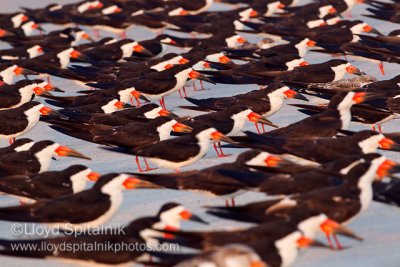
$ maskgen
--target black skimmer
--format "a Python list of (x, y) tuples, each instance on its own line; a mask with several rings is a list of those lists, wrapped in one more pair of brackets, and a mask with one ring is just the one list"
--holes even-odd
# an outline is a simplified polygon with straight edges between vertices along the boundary
[(28, 150), (21, 150), (1, 155), (0, 158), (1, 172), (2, 170), (3, 175), (25, 175), (41, 173), (47, 171), (50, 167), (53, 156), (60, 156), (75, 157), (89, 160), (91, 159), (78, 152), (66, 146), (62, 146), (58, 144), (53, 141), (45, 140), (34, 143)]
[(232, 170), (243, 171), (255, 166), (273, 167), (283, 167), (286, 161), (278, 156), (274, 156), (269, 153), (258, 150), (249, 150), (251, 151), (246, 151), (239, 155), (235, 162), (216, 165), (211, 167), (200, 170), (194, 170), (171, 174), (173, 173), (159, 174), (138, 174), (132, 173), (132, 175), (139, 178), (153, 183), (166, 188), (180, 190), (186, 190), (203, 193), (209, 196), (216, 196), (225, 198), (227, 206), (229, 205), (228, 199), (230, 198), (234, 206), (234, 197), (238, 195), (243, 191), (248, 190), (253, 185), (253, 181), (249, 181), (234, 179), (232, 179), (220, 172), (220, 170)]
[(226, 97), (202, 99), (186, 98), (189, 102), (196, 105), (195, 107), (187, 106), (182, 106), (182, 108), (192, 109), (202, 111), (218, 111), (226, 109), (233, 106), (242, 105), (248, 107), (255, 112), (268, 117), (280, 110), (286, 98), (293, 98), (303, 100), (307, 100), (304, 96), (284, 85), (279, 83), (273, 83), (264, 89), (251, 91), (247, 93)]
[[(159, 233), (152, 229), (179, 229), (181, 221), (191, 220), (196, 222), (205, 223), (202, 219), (193, 214), (182, 206), (176, 203), (165, 203), (155, 216), (142, 217), (134, 220), (124, 227), (106, 229), (100, 233), (95, 234), (95, 230), (82, 233), (78, 235), (67, 235), (42, 239), (46, 247), (51, 244), (58, 245), (65, 243), (74, 244), (83, 243), (95, 246), (95, 244), (125, 244), (123, 246), (140, 245), (148, 249), (129, 251), (128, 247), (117, 252), (111, 248), (103, 250), (101, 254), (91, 249), (81, 253), (76, 253), (66, 250), (60, 251), (54, 247), (41, 251), (36, 251), (27, 255), (24, 251), (11, 249), (14, 245), (23, 244), (20, 242), (35, 244), (38, 240), (8, 240), (2, 239), (0, 242), (3, 247), (0, 254), (18, 257), (45, 258), (54, 258), (67, 260), (82, 264), (93, 263), (105, 265), (126, 264), (143, 259), (143, 257), (154, 249), (151, 236), (158, 236)], [(67, 228), (66, 233), (72, 233)], [(89, 205), (96, 203), (87, 203)]]
[[(149, 100), (159, 100), (161, 107), (166, 108), (165, 106), (164, 97), (173, 93), (184, 87), (188, 79), (193, 79), (204, 80), (213, 83), (208, 78), (196, 71), (186, 64), (184, 65), (175, 66), (171, 68), (161, 72), (155, 72), (146, 74), (139, 78), (125, 82), (127, 87), (133, 87)], [(88, 85), (92, 86), (97, 87), (102, 85), (90, 84)]]
[[(276, 266), (278, 267), (291, 266), (297, 257), (298, 249), (308, 247), (314, 243), (314, 246), (322, 246), (326, 248), (329, 247), (310, 238), (297, 229), (297, 224), (301, 224), (301, 222), (289, 222), (282, 220), (277, 220), (274, 222), (266, 223), (258, 226), (243, 230), (202, 232), (174, 231), (163, 231), (169, 233), (177, 237), (167, 241), (171, 242), (175, 242), (182, 245), (194, 248), (203, 248), (207, 251), (223, 246), (236, 243), (249, 245), (260, 255), (261, 259), (267, 263), (267, 266)], [(309, 228), (313, 228), (314, 232), (318, 231), (320, 227), (317, 223), (311, 222), (307, 222)]]
[[(245, 132), (250, 139), (240, 143), (240, 145), (250, 147), (261, 149), (270, 153), (281, 155), (289, 154), (300, 158), (322, 163), (330, 162), (335, 160), (339, 160), (346, 155), (361, 155), (369, 153), (376, 153), (378, 148), (380, 149), (398, 151), (400, 147), (395, 141), (380, 133), (369, 130), (366, 130), (355, 133), (353, 133), (349, 136), (341, 136), (336, 138), (324, 137), (297, 137), (293, 138), (287, 137), (273, 137), (263, 136), (250, 132)], [(244, 139), (238, 138), (232, 138), (236, 141), (239, 142)], [(307, 147), (303, 145), (307, 143)]]
[(101, 175), (87, 167), (82, 165), (73, 165), (61, 171), (51, 171), (29, 176), (20, 175), (6, 176), (1, 178), (0, 185), (0, 192), (10, 195), (17, 198), (24, 203), (32, 203), (39, 199), (50, 199), (59, 197), (65, 195), (74, 194), (82, 191), (86, 189), (87, 181), (96, 181)]
[(284, 82), (290, 82), (313, 83), (321, 83), (337, 81), (343, 79), (346, 73), (352, 74), (359, 75), (363, 74), (359, 69), (353, 66), (345, 60), (335, 59), (323, 63), (304, 66), (300, 68), (297, 68), (284, 74), (278, 74), (277, 80)]
[(0, 110), (3, 110), (12, 108), (16, 108), (30, 101), (35, 94), (39, 96), (49, 95), (48, 90), (46, 89), (53, 90), (47, 83), (40, 80), (21, 80), (16, 83), (11, 85), (5, 85), (1, 86), (0, 97)]
[(28, 132), (38, 123), (41, 116), (45, 116), (54, 115), (58, 116), (60, 114), (51, 108), (47, 107), (40, 103), (35, 101), (31, 101), (20, 106), (20, 107), (4, 110), (0, 110), (1, 125), (0, 138), (3, 139), (9, 139), (11, 143), (15, 138), (24, 134)]
[(34, 142), (32, 139), (28, 138), (22, 138), (17, 140), (10, 145), (9, 146), (0, 148), (0, 155), (8, 154), (8, 153), (24, 151), (28, 150), (33, 146)]
[[(277, 128), (277, 126), (257, 113), (254, 112), (249, 108), (245, 106), (232, 106), (234, 107), (227, 108), (221, 111), (214, 112), (207, 114), (191, 118), (187, 121), (185, 123), (195, 129), (199, 127), (213, 127), (226, 136), (234, 136), (240, 132), (243, 128), (246, 121), (250, 121), (258, 125), (259, 123), (268, 125)], [(217, 153), (218, 157), (223, 157), (227, 156), (223, 153), (219, 143), (214, 143), (214, 148)], [(217, 147), (221, 150), (219, 152)]]
[(1, 50), (0, 53), (0, 60), (7, 62), (8, 61), (12, 61), (20, 59), (27, 59), (36, 57), (40, 55), (44, 52), (42, 47), (39, 45), (35, 45), (31, 46), (25, 46), (14, 48)]
[(288, 126), (265, 133), (264, 135), (272, 137), (331, 137), (337, 134), (339, 130), (344, 130), (348, 128), (351, 118), (351, 107), (355, 104), (361, 103), (367, 98), (367, 94), (363, 92), (349, 92), (347, 93), (341, 93), (334, 96), (331, 100), (326, 110), (320, 113), (304, 119)]
[(5, 83), (8, 84), (12, 84), (14, 80), (17, 76), (24, 75), (33, 75), (38, 74), (34, 72), (24, 68), (22, 66), (11, 63), (5, 63), (7, 64), (2, 64), (0, 68), (0, 76), (1, 82), (0, 80), (0, 85)]
[[(231, 139), (225, 136), (214, 128), (208, 128), (204, 129), (200, 128), (190, 134), (191, 135), (171, 139), (162, 141), (156, 144), (145, 146), (135, 150), (133, 153), (138, 156), (142, 156), (160, 167), (175, 169), (177, 172), (182, 167), (190, 165), (204, 157), (207, 152), (212, 140), (217, 141), (233, 142)], [(168, 153), (164, 152), (168, 151)]]
[(386, 157), (377, 157), (369, 163), (361, 163), (353, 168), (352, 175), (343, 185), (327, 187), (322, 189), (288, 197), (248, 204), (245, 209), (241, 208), (219, 208), (211, 214), (230, 218), (229, 213), (237, 212), (241, 214), (242, 221), (265, 221), (279, 214), (283, 215), (294, 210), (306, 210), (317, 211), (325, 214), (330, 218), (340, 223), (345, 223), (354, 218), (368, 208), (373, 199), (372, 183), (380, 169), (388, 169), (387, 165), (393, 166), (387, 162)]
[(123, 200), (123, 189), (152, 188), (157, 187), (148, 182), (141, 181), (125, 174), (114, 174), (102, 175), (90, 190), (88, 189), (75, 194), (63, 196), (49, 200), (39, 200), (32, 204), (28, 205), (12, 207), (5, 207), (0, 210), (0, 220), (45, 223), (53, 227), (73, 231), (88, 229), (101, 225), (110, 219), (118, 209)]

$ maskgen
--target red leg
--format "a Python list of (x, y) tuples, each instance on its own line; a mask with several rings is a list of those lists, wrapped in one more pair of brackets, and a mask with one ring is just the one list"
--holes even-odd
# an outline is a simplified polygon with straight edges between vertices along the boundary
[(180, 169), (178, 168), (176, 169), (175, 170), (176, 173), (180, 173)]
[(92, 31), (94, 36), (96, 39), (100, 39), (101, 35), (100, 37), (100, 31), (97, 29), (93, 29)]
[(232, 207), (235, 207), (235, 199), (233, 198), (231, 198), (231, 201)]
[(336, 235), (334, 234), (333, 233), (333, 237), (337, 246), (338, 249), (341, 250), (343, 249), (343, 247), (340, 243)]
[(218, 150), (216, 142), (215, 144), (214, 142), (213, 146), (218, 156), (219, 158), (220, 156), (220, 152)]
[(181, 89), (178, 90), (180, 97), (180, 98), (184, 98), (182, 94)]
[(201, 81), (200, 79), (200, 83), (202, 90), (205, 90), (203, 83), (202, 79)]
[(146, 172), (154, 170), (158, 169), (156, 168), (151, 168), (148, 163), (146, 159), (144, 158), (143, 157), (146, 167), (146, 171), (145, 169)]
[(132, 99), (131, 97), (130, 102), (132, 106), (136, 106), (133, 100), (133, 97)]
[(266, 125), (262, 124), (261, 123), (263, 132), (264, 134), (266, 132), (265, 127), (265, 126)]
[(332, 243), (330, 236), (330, 234), (326, 234), (326, 239), (327, 237), (328, 243), (329, 245), (332, 250), (335, 250), (335, 248)]
[(126, 39), (127, 37), (126, 31), (123, 31), (120, 35), (121, 39)]
[(372, 130), (375, 131), (376, 131), (376, 127), (375, 126), (376, 125), (372, 126)]
[(51, 84), (51, 78), (49, 74), (47, 77), (47, 82), (50, 86)]
[(255, 126), (257, 130), (258, 134), (261, 134), (261, 131), (259, 129), (258, 123), (255, 123)]
[(384, 63), (382, 62), (381, 61), (378, 65), (382, 75), (385, 75)]
[(221, 143), (219, 142), (217, 142), (217, 147), (219, 147), (220, 152), (219, 157), (226, 157), (230, 156), (230, 154), (228, 155), (224, 154), (223, 149), (222, 151)]
[(183, 89), (184, 96), (186, 99), (187, 95), (186, 88), (185, 87), (181, 88)]
[(140, 99), (138, 98), (136, 98), (137, 106), (138, 107), (142, 106), (141, 105)]
[(193, 87), (194, 91), (197, 91), (196, 84), (195, 80), (194, 82), (193, 80)]
[(136, 156), (135, 160), (138, 167), (138, 171), (140, 172), (144, 172), (146, 171), (142, 169), (140, 165), (139, 158), (139, 156)]
[(226, 207), (227, 207), (231, 206), (229, 204), (229, 200), (228, 199), (225, 201)]
[(382, 133), (382, 126), (380, 125), (379, 124), (378, 129), (379, 133)]
[(165, 99), (163, 96), (160, 101), (160, 106), (164, 109), (166, 109), (165, 103)]

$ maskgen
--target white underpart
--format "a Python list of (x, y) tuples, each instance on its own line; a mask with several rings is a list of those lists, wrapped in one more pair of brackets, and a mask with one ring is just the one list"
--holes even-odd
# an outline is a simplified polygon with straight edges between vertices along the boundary
[[(258, 255), (253, 252), (249, 250), (245, 255), (242, 251), (240, 254), (231, 254), (227, 256), (224, 258), (224, 262), (222, 266), (227, 267), (251, 267), (253, 262), (260, 261), (260, 259)], [(211, 262), (207, 264), (209, 265), (203, 264), (198, 265), (198, 267), (214, 267), (212, 266), (220, 267)]]
[(290, 206), (296, 206), (297, 204), (298, 203), (294, 200), (287, 197), (286, 197), (282, 199), (282, 200), (268, 208), (265, 212), (267, 214), (273, 212), (282, 208), (284, 208)]
[(344, 0), (344, 1), (347, 5), (348, 7), (344, 12), (350, 11), (357, 2), (355, 1), (357, 0)]
[(214, 0), (206, 0), (206, 4), (201, 8), (195, 11), (190, 11), (189, 13), (193, 15), (195, 15), (203, 12), (208, 10), (212, 5), (214, 2)]
[(18, 107), (25, 103), (29, 102), (32, 98), (33, 93), (34, 95), (33, 89), (39, 85), (36, 84), (32, 84), (25, 86), (19, 89), (19, 91), (21, 95), (21, 99), (19, 103), (12, 107)]
[(29, 142), (27, 143), (15, 148), (14, 151), (18, 152), (25, 151), (29, 150), (35, 143), (36, 142)]
[(22, 19), (25, 15), (22, 13), (20, 13), (16, 15), (11, 18), (12, 24), (13, 22), (13, 27), (16, 28), (20, 27), (20, 26), (22, 23), (23, 22)]
[(0, 59), (7, 60), (11, 60), (9, 61), (13, 60), (17, 60), (20, 58), (18, 56), (4, 55), (0, 57), (2, 58)]
[(210, 137), (211, 133), (215, 132), (217, 130), (213, 128), (211, 128), (198, 133), (196, 136), (198, 140), (198, 144), (200, 148), (199, 153), (191, 158), (187, 159), (186, 161), (180, 162), (174, 162), (162, 159), (156, 158), (148, 158), (149, 160), (158, 166), (173, 169), (178, 169), (184, 166), (187, 166), (192, 164), (200, 159), (205, 156), (209, 148), (211, 141), (210, 142)]
[(383, 138), (386, 138), (381, 134), (377, 135), (375, 135), (368, 138), (358, 143), (359, 146), (362, 150), (364, 154), (371, 153), (375, 153), (379, 147), (380, 146), (379, 143)]
[(3, 81), (7, 84), (12, 84), (15, 76), (14, 70), (18, 67), (17, 65), (13, 65), (9, 67), (0, 72), (0, 76), (1, 76)]
[(340, 170), (340, 174), (345, 175), (347, 175), (351, 169), (360, 163), (364, 161), (362, 160), (358, 160), (356, 161), (355, 161), (346, 167)]
[(172, 126), (178, 122), (174, 120), (172, 120), (170, 121), (165, 123), (157, 127), (157, 131), (159, 134), (160, 141), (162, 141), (168, 139), (169, 139), (172, 130), (173, 130)]
[(328, 217), (324, 214), (319, 214), (321, 215), (314, 216), (307, 219), (301, 222), (298, 226), (298, 228), (307, 238), (314, 239), (314, 238), (319, 231), (320, 230), (320, 226), (324, 221), (328, 219)]
[(113, 38), (113, 39), (110, 40), (105, 43), (104, 44), (104, 45), (108, 45), (116, 42), (119, 40)]
[(342, 128), (340, 129), (344, 130), (348, 128), (350, 124), (351, 118), (351, 108), (354, 103), (353, 100), (355, 93), (351, 92), (349, 92), (339, 105), (338, 108), (338, 110), (340, 114), (340, 118), (342, 123)]
[(246, 120), (248, 120), (247, 116), (253, 111), (249, 109), (243, 111), (233, 115), (231, 118), (233, 119), (234, 123), (232, 130), (228, 133), (225, 135), (232, 136), (233, 136), (239, 133), (243, 128), (246, 122)]
[(28, 55), (29, 53), (29, 58), (34, 58), (44, 53), (39, 52), (39, 50), (40, 46), (38, 45), (36, 45), (28, 49), (27, 50)]
[(62, 69), (66, 69), (68, 66), (70, 62), (70, 56), (71, 52), (75, 49), (71, 48), (67, 48), (69, 49), (64, 50), (61, 52), (57, 54), (58, 59), (59, 57), (60, 62), (60, 66)]
[(234, 48), (238, 46), (240, 44), (236, 41), (242, 36), (238, 35), (234, 35), (234, 36), (229, 37), (225, 39), (225, 41), (227, 45), (227, 47), (232, 48)]
[(50, 8), (49, 7), (49, 11), (54, 11), (62, 9), (62, 5), (56, 5)]
[(322, 18), (329, 14), (329, 11), (334, 7), (331, 5), (325, 5), (327, 6), (323, 6), (319, 8), (319, 17)]
[(102, 14), (105, 15), (107, 15), (112, 14), (116, 12), (116, 9), (117, 11), (119, 7), (117, 5), (114, 5), (110, 6), (102, 10)]
[(257, 155), (257, 156), (246, 162), (246, 165), (255, 166), (266, 166), (266, 162), (264, 161), (268, 158), (267, 157), (271, 155), (270, 153), (266, 152), (262, 152)]
[(268, 94), (268, 95), (270, 102), (270, 107), (271, 109), (265, 114), (263, 114), (267, 117), (268, 117), (274, 114), (281, 109), (282, 106), (286, 97), (287, 96), (283, 93), (288, 90), (289, 90), (289, 88), (285, 86), (272, 92)]
[(346, 68), (350, 66), (352, 64), (348, 63), (345, 63), (347, 64), (342, 64), (331, 68), (335, 73), (335, 79), (332, 81), (337, 81), (343, 79), (346, 73)]
[(59, 146), (60, 145), (56, 143), (46, 147), (40, 151), (36, 153), (35, 152), (35, 156), (39, 162), (41, 166), (40, 167), (39, 173), (41, 173), (47, 171), (50, 167), (52, 159), (52, 157), (56, 155), (55, 152), (55, 151)]
[(122, 90), (118, 92), (119, 97), (119, 101), (126, 103), (127, 103), (132, 99), (133, 95), (132, 96), (131, 92), (136, 89), (134, 87), (130, 87), (132, 88), (129, 88)]
[(300, 66), (301, 63), (304, 62), (304, 59), (295, 59), (291, 61), (286, 63), (285, 65), (287, 66), (288, 70), (289, 71), (293, 70), (296, 67)]
[(334, 25), (338, 23), (341, 19), (340, 18), (336, 16), (336, 17), (331, 18), (327, 20), (326, 21), (327, 24), (330, 25)]
[(79, 172), (71, 176), (70, 179), (72, 183), (72, 189), (73, 193), (75, 193), (83, 191), (86, 187), (87, 186), (88, 176), (92, 171), (91, 169), (86, 169), (84, 170)]
[(185, 85), (187, 80), (189, 77), (189, 73), (193, 70), (192, 68), (188, 68), (188, 69), (183, 70), (174, 75), (177, 81), (175, 87), (163, 93), (156, 95), (151, 95), (143, 93), (142, 94), (147, 98), (149, 98), (155, 100), (159, 100), (163, 97), (172, 94), (177, 91)]
[(142, 9), (140, 10), (139, 10), (135, 12), (131, 13), (131, 16), (136, 16), (144, 14), (144, 10)]
[(159, 72), (166, 70), (165, 67), (166, 65), (170, 64), (175, 65), (179, 63), (179, 59), (180, 61), (182, 58), (182, 56), (177, 56), (168, 60), (164, 61), (152, 66), (151, 69), (155, 70)]
[(295, 46), (299, 52), (299, 56), (303, 58), (305, 55), (307, 51), (307, 43), (311, 40), (308, 38), (306, 38), (299, 43), (295, 45)]
[(159, 112), (163, 109), (161, 107), (157, 107), (152, 110), (148, 111), (149, 112), (144, 113), (144, 117), (149, 119), (153, 119), (158, 117), (160, 116)]
[(111, 205), (107, 211), (102, 215), (95, 219), (91, 221), (77, 224), (65, 223), (56, 223), (48, 224), (51, 226), (62, 229), (69, 229), (78, 228), (83, 230), (93, 228), (103, 224), (110, 220), (117, 211), (121, 205), (123, 200), (123, 190), (124, 188), (122, 184), (129, 176), (125, 174), (121, 174), (116, 177), (103, 186), (101, 190), (102, 193), (108, 195), (110, 198)]
[(384, 156), (378, 158), (373, 160), (369, 169), (359, 180), (358, 184), (358, 188), (361, 190), (360, 199), (361, 204), (361, 208), (360, 212), (367, 210), (371, 202), (372, 202), (373, 196), (372, 182), (373, 182), (376, 175), (376, 173), (379, 167), (386, 159)]
[(239, 20), (235, 20), (233, 23), (236, 31), (238, 31), (242, 30), (246, 28), (246, 25), (244, 24)]
[(42, 104), (35, 106), (28, 110), (23, 113), (27, 116), (28, 123), (27, 127), (21, 132), (9, 135), (0, 135), (0, 138), (4, 139), (8, 139), (17, 137), (26, 133), (30, 131), (38, 122), (40, 118), (40, 112), (39, 110), (43, 107), (45, 107)]
[(126, 57), (131, 57), (134, 51), (134, 47), (139, 44), (136, 42), (131, 42), (126, 44), (125, 44), (121, 46), (121, 50), (123, 54), (122, 56), (123, 58)]
[(77, 9), (79, 13), (82, 13), (87, 11), (92, 6), (96, 6), (100, 4), (102, 2), (98, 1), (89, 1), (84, 3), (79, 6), (78, 7)]
[(118, 110), (118, 109), (115, 105), (118, 101), (119, 100), (116, 99), (112, 100), (105, 105), (100, 108), (104, 111), (105, 114), (109, 114), (114, 112)]
[(292, 265), (296, 259), (298, 254), (297, 241), (297, 240), (301, 238), (301, 233), (298, 231), (296, 231), (279, 240), (275, 242), (275, 246), (279, 252), (282, 261), (280, 266), (283, 267), (287, 267)]
[(319, 26), (323, 23), (325, 23), (325, 21), (321, 19), (317, 20), (313, 20), (306, 23), (307, 27), (311, 29), (317, 27), (321, 27)]

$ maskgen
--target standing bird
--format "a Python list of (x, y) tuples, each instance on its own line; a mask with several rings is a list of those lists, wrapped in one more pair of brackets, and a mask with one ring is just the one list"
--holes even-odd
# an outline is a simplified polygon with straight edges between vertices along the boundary
[(38, 122), (41, 116), (58, 115), (59, 113), (52, 109), (47, 107), (40, 103), (35, 101), (31, 101), (20, 106), (16, 108), (4, 110), (0, 110), (0, 139), (6, 139), (10, 140), (10, 144), (14, 141), (16, 137), (23, 135), (30, 131)]

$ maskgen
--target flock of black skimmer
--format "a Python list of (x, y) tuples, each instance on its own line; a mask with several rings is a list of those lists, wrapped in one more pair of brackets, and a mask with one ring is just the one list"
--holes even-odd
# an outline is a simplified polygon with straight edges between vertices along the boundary
[[(385, 35), (361, 19), (353, 19), (350, 12), (355, 4), (367, 5), (365, 16), (388, 23), (400, 23), (400, 2), (396, 0), (326, 0), (303, 3), (295, 0), (216, 0), (223, 11), (208, 11), (214, 4), (214, 0), (91, 0), (67, 5), (53, 4), (37, 9), (24, 8), (21, 12), (0, 15), (0, 40), (10, 46), (0, 51), (0, 138), (10, 142), (9, 146), (0, 149), (0, 192), (21, 200), (20, 205), (0, 208), (0, 221), (39, 223), (63, 230), (73, 227), (92, 229), (110, 221), (123, 201), (123, 190), (145, 188), (157, 198), (157, 190), (185, 190), (221, 198), (226, 204), (205, 207), (208, 213), (221, 219), (252, 223), (249, 227), (230, 230), (181, 231), (181, 222), (185, 220), (208, 223), (176, 202), (165, 203), (155, 216), (136, 219), (124, 227), (125, 233), (80, 234), (76, 236), (63, 235), (37, 240), (0, 239), (0, 254), (15, 257), (58, 258), (112, 265), (130, 263), (151, 266), (208, 267), (285, 267), (294, 264), (300, 249), (313, 246), (336, 250), (343, 249), (338, 236), (361, 241), (361, 237), (345, 225), (366, 211), (373, 200), (396, 206), (400, 206), (400, 183), (394, 175), (400, 171), (400, 164), (379, 154), (380, 150), (400, 151), (400, 133), (383, 133), (382, 124), (397, 118), (400, 108), (400, 76), (379, 81), (356, 67), (358, 59), (375, 63), (384, 78), (384, 62), (400, 64), (400, 29)], [(104, 152), (117, 157), (121, 153), (131, 155), (138, 167), (136, 172), (100, 174), (83, 165), (73, 165), (63, 170), (51, 171), (50, 166), (55, 156), (64, 156), (91, 159), (78, 151), (51, 140), (32, 140), (23, 136), (35, 127), (40, 120), (62, 134), (100, 145)], [(145, 244), (175, 243), (182, 247), (180, 251), (69, 251), (57, 250), (27, 251), (15, 249), (15, 244), (105, 242)], [(212, 84), (237, 85), (253, 85), (255, 90), (211, 98), (188, 98), (188, 87), (200, 92), (204, 90), (204, 82), (212, 91)], [(279, 112), (288, 98), (297, 99), (295, 107), (308, 116), (284, 127), (270, 120), (270, 116)], [(225, 154), (223, 148), (237, 149), (241, 152), (234, 161), (196, 170), (194, 165), (209, 152), (212, 145), (218, 158), (235, 156)], [(156, 38), (141, 41), (128, 38), (126, 32), (131, 27), (143, 27), (158, 34)], [(74, 81), (87, 87), (76, 94), (52, 84), (52, 76)], [(237, 206), (234, 197), (243, 192), (259, 192), (269, 197), (252, 203)], [(304, 60), (305, 53), (331, 54), (332, 60), (315, 64)], [(180, 94), (181, 104), (168, 111), (166, 100), (173, 93)], [(264, 36), (259, 43), (250, 43), (242, 35)], [(43, 24), (63, 26), (60, 30), (45, 32)], [(352, 122), (365, 124), (365, 130), (351, 131)], [(255, 123), (254, 132), (243, 131), (246, 122)], [(172, 169), (169, 173), (148, 173), (156, 168)], [(326, 236), (327, 242), (314, 240), (319, 232)], [(188, 112), (202, 112), (197, 116), (177, 116)], [(179, 171), (185, 166), (193, 166), (191, 171)], [(100, 36), (106, 32), (117, 38)], [(300, 102), (313, 100), (313, 105)], [(286, 114), (294, 119), (299, 114)], [(88, 189), (91, 180), (95, 183)]]

